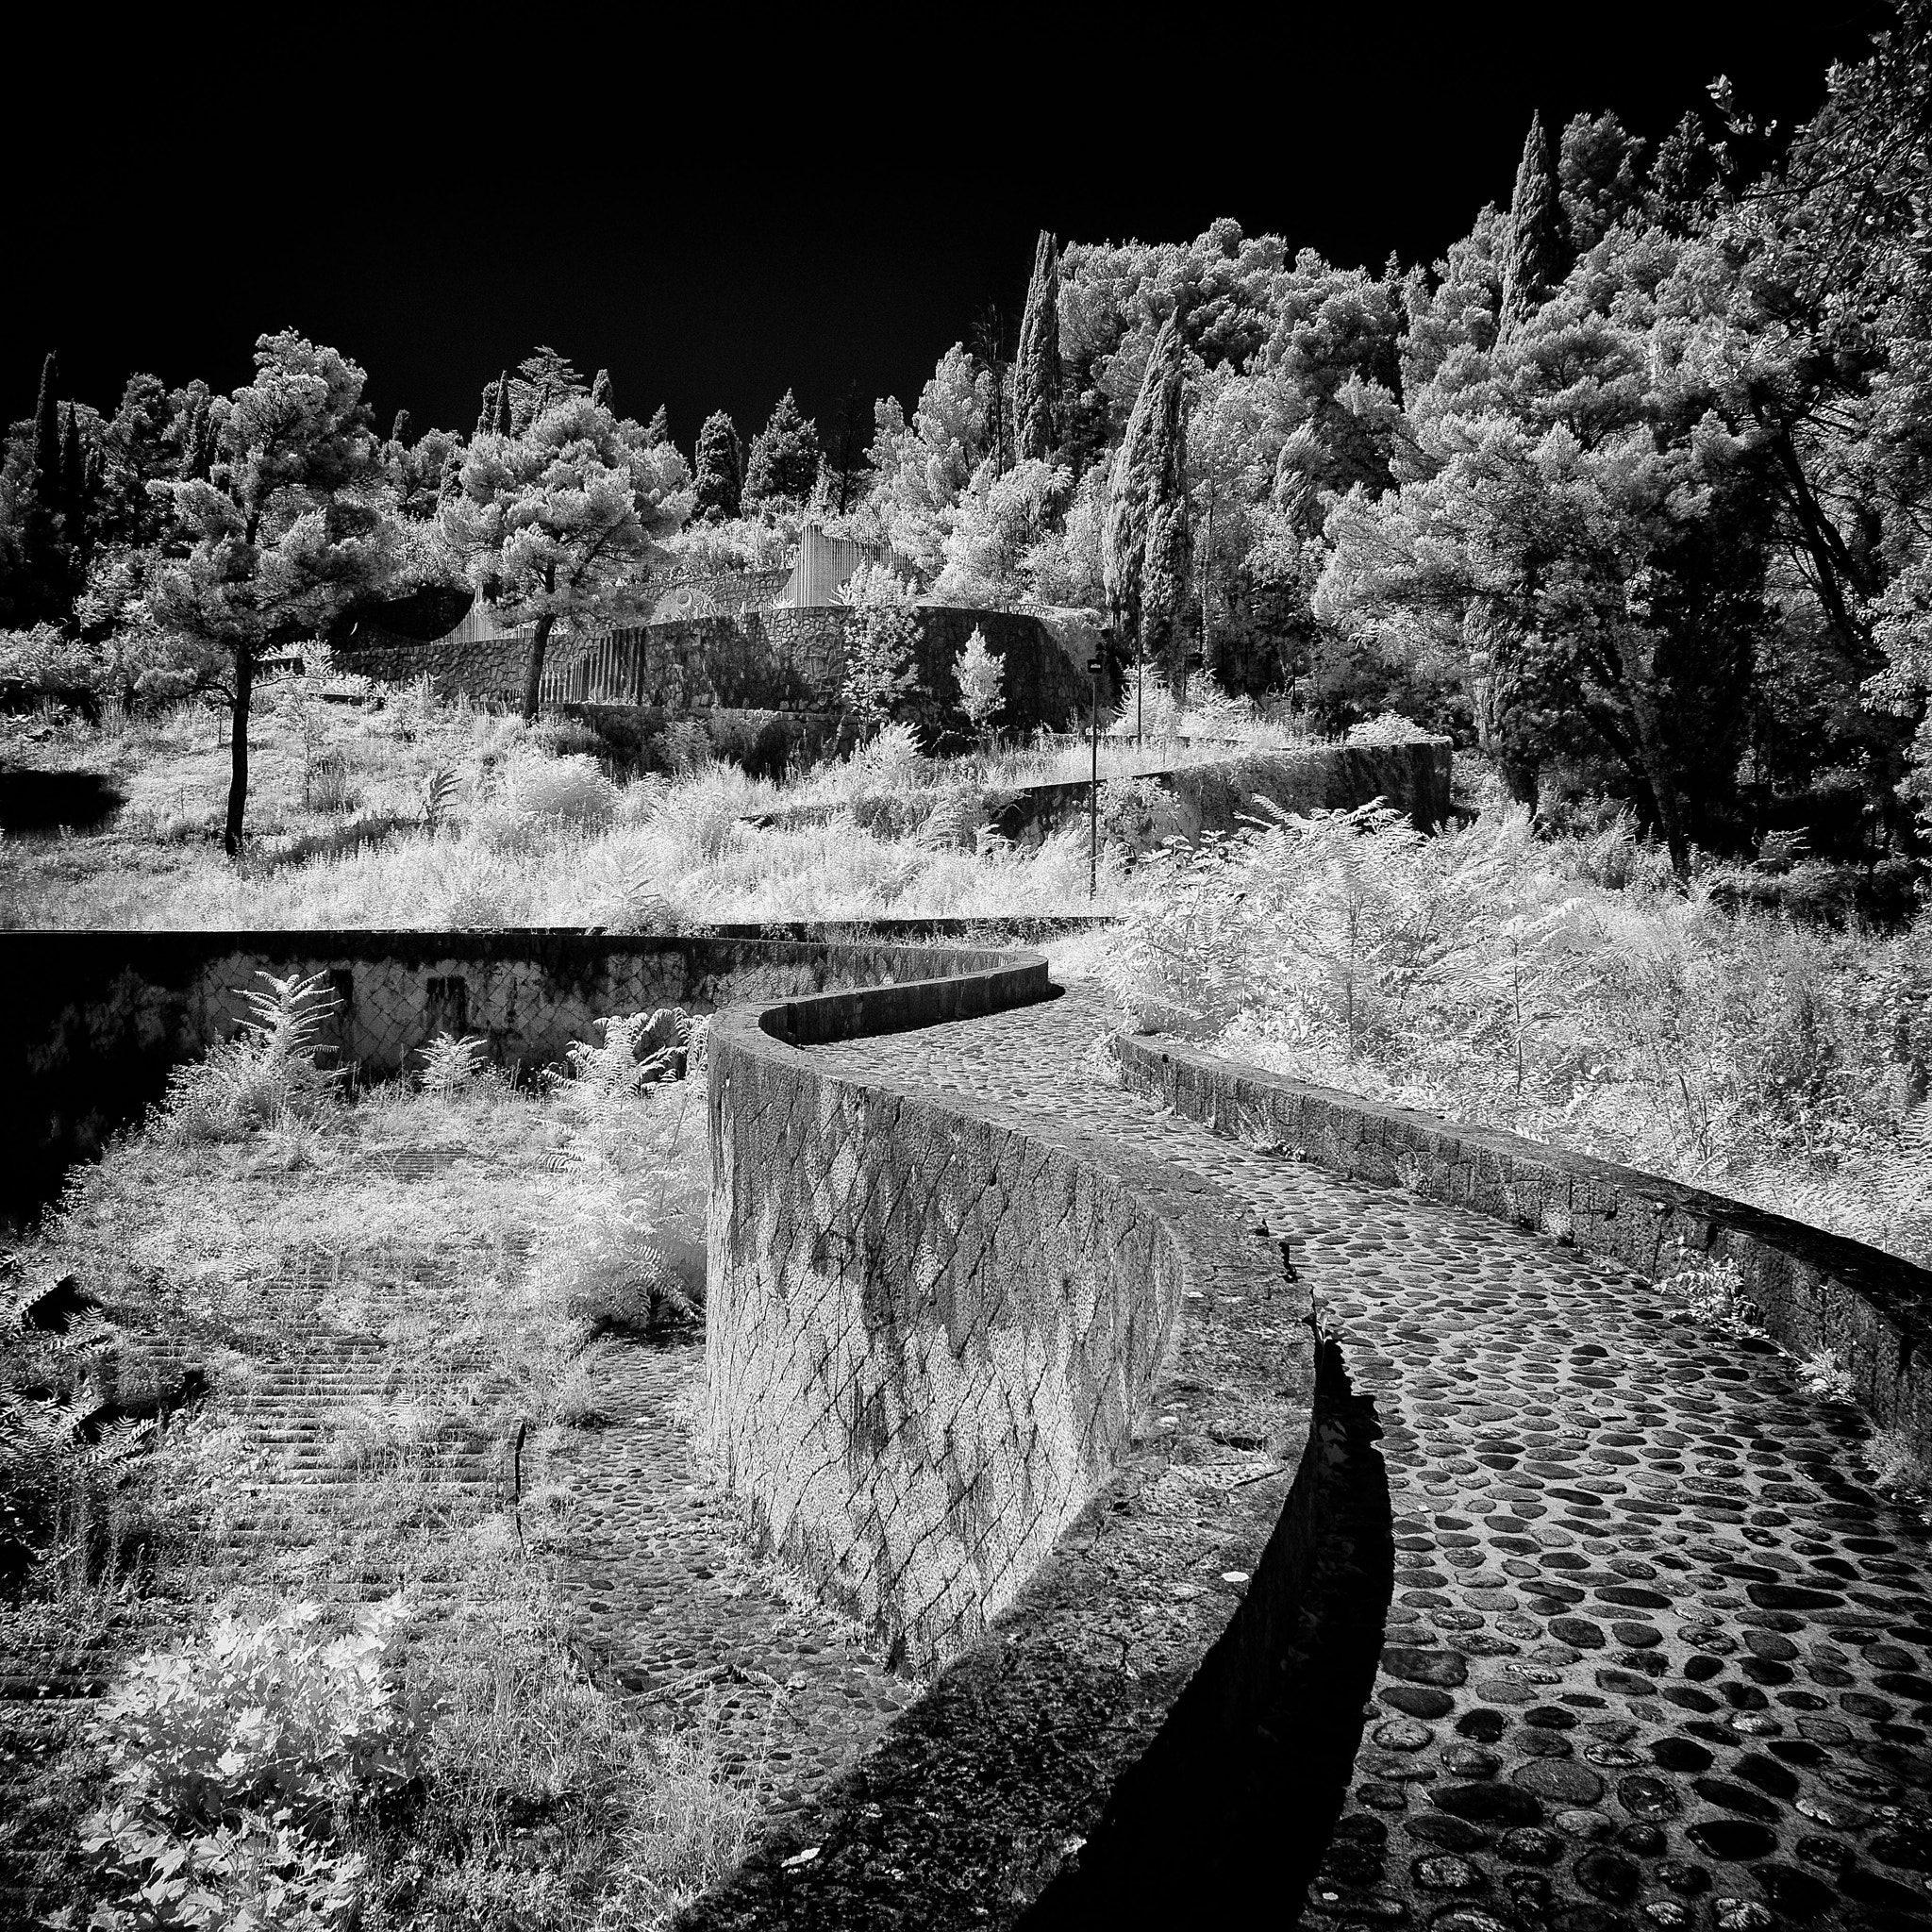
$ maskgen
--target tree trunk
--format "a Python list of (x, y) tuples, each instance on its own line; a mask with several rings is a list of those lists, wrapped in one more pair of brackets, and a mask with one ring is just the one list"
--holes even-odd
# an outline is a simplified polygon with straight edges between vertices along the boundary
[(225, 853), (232, 859), (241, 854), (248, 782), (248, 729), (254, 668), (252, 644), (243, 643), (236, 645), (231, 729), (231, 774), (224, 838)]
[(537, 618), (531, 640), (522, 713), (525, 722), (534, 722), (538, 715), (542, 672), (548, 639), (555, 621), (554, 614), (547, 612)]
[(1537, 758), (1500, 752), (1496, 753), (1496, 765), (1511, 802), (1525, 807), (1533, 816), (1539, 808), (1541, 766)]

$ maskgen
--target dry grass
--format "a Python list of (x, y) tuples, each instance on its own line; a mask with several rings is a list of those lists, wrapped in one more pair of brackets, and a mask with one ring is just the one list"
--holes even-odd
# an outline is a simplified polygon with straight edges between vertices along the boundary
[[(537, 725), (411, 690), (353, 704), (333, 704), (273, 686), (251, 724), (250, 851), (234, 865), (218, 846), (229, 768), (224, 720), (193, 706), (138, 721), (114, 713), (98, 728), (73, 720), (29, 741), (19, 721), (0, 720), (0, 750), (37, 764), (90, 767), (120, 776), (128, 804), (102, 832), (12, 836), (0, 844), (0, 926), (258, 928), (598, 924), (623, 928), (726, 921), (1026, 915), (1124, 908), (1125, 871), (1110, 858), (1090, 900), (1084, 838), (1075, 827), (1027, 852), (971, 837), (981, 800), (1033, 784), (1084, 781), (1090, 754), (1077, 738), (985, 758), (927, 760), (904, 726), (783, 788), (711, 759), (680, 776), (613, 785), (585, 754), (592, 741), (572, 724)], [(1158, 738), (1139, 748), (1113, 735), (1102, 742), (1102, 777), (1117, 779), (1227, 756), (1225, 746)], [(1227, 708), (1208, 723), (1253, 750), (1307, 743), (1298, 731)], [(742, 820), (799, 806), (831, 818), (756, 830)], [(1157, 691), (1154, 721), (1191, 724)]]

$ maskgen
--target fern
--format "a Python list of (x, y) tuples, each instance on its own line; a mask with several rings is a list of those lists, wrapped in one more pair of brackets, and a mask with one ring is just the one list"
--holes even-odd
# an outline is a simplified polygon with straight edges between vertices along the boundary
[(153, 1127), (164, 1139), (185, 1143), (239, 1139), (291, 1113), (314, 1112), (334, 1091), (341, 1074), (316, 1066), (323, 1024), (336, 1008), (324, 974), (276, 976), (264, 971), (258, 975), (267, 986), (251, 990), (236, 989), (250, 1011), (234, 1039), (217, 1045), (200, 1062), (174, 1069)]
[(423, 1060), (422, 1083), (425, 1091), (447, 1101), (473, 1085), (489, 1065), (489, 1042), (476, 1035), (459, 1039), (444, 1031), (419, 1051)]
[(458, 780), (456, 772), (448, 766), (440, 766), (425, 780), (424, 800), (424, 824), (432, 831), (449, 816), (458, 794)]

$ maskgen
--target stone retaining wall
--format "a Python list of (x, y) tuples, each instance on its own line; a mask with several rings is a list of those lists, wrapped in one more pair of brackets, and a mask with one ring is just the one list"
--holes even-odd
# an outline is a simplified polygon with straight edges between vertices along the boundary
[[(1006, 1129), (834, 1076), (782, 1041), (837, 1029), (876, 1033), (930, 1005), (938, 986), (838, 996), (723, 1021), (711, 1042), (712, 1217), (707, 1335), (712, 1448), (726, 1483), (750, 1503), (758, 1533), (913, 1670), (946, 1662), (980, 1636), (1100, 1485), (1149, 1390), (1178, 1305), (1185, 1264), (1172, 1235), (1113, 1176)], [(1046, 963), (1036, 957), (941, 984), (970, 1006), (1045, 993)]]
[[(841, 709), (848, 629), (862, 614), (841, 606), (792, 610), (741, 610), (584, 636), (554, 635), (547, 649), (543, 686), (546, 704), (620, 704), (675, 717), (716, 708), (806, 712)], [(1088, 681), (1044, 625), (1030, 613), (917, 606), (913, 666), (919, 684), (908, 710), (928, 738), (964, 731), (953, 665), (970, 632), (978, 627), (1005, 667), (1003, 729), (1022, 732), (1075, 722), (1088, 704)], [(510, 702), (521, 697), (527, 659), (526, 633), (475, 642), (415, 642), (397, 639), (337, 651), (337, 667), (395, 683), (429, 675), (443, 693)]]
[(1408, 1186), (1418, 1193), (1531, 1227), (1653, 1278), (1727, 1260), (1770, 1335), (1800, 1357), (1829, 1348), (1849, 1370), (1860, 1403), (1881, 1424), (1899, 1427), (1923, 1455), (1932, 1456), (1932, 1273), (1868, 1246), (1699, 1189), (1488, 1128), (1467, 1125), (1292, 1080), (1165, 1039), (1119, 1035), (1109, 1044), (1129, 1086), (1227, 1137), (1272, 1140), (1292, 1156), (1360, 1179)]
[[(1316, 744), (1295, 749), (1233, 751), (1224, 758), (1142, 774), (1143, 779), (1173, 800), (1172, 815), (1129, 814), (1148, 821), (1128, 842), (1143, 849), (1169, 835), (1198, 841), (1204, 831), (1230, 831), (1254, 811), (1253, 799), (1257, 792), (1290, 811), (1349, 810), (1381, 798), (1425, 832), (1435, 831), (1449, 816), (1453, 747), (1447, 738), (1425, 738), (1407, 744), (1357, 747)], [(1037, 846), (1061, 825), (1085, 822), (1091, 785), (1088, 780), (1026, 788), (1015, 801), (991, 816), (991, 827), (1017, 844)], [(1131, 786), (1133, 779), (1102, 779), (1102, 814), (1108, 810), (1108, 787)]]
[(26, 1216), (51, 1196), (68, 1165), (97, 1155), (113, 1130), (135, 1121), (164, 1091), (169, 1070), (231, 1035), (248, 1011), (240, 991), (261, 986), (258, 974), (327, 974), (338, 1007), (323, 1036), (339, 1063), (370, 1077), (398, 1073), (438, 1032), (481, 1035), (498, 1063), (527, 1068), (562, 1063), (572, 1041), (595, 1041), (595, 1019), (666, 1006), (704, 1015), (735, 1001), (816, 991), (828, 984), (911, 978), (945, 970), (942, 954), (880, 940), (851, 939), (836, 947), (747, 937), (620, 937), (566, 929), (487, 932), (20, 932), (0, 936), (0, 974), (14, 991), (0, 1018), (0, 1215)]
[(829, 1597), (863, 1616), (899, 1666), (944, 1666), (929, 1690), (853, 1773), (678, 1920), (682, 1932), (877, 1925), (1009, 1927), (1037, 1907), (1055, 1924), (1089, 1924), (1082, 1843), (1118, 1890), (1174, 1908), (1173, 1843), (1190, 1844), (1189, 1892), (1199, 1903), (1236, 1845), (1270, 1832), (1283, 1655), (1311, 1558), (1317, 1478), (1315, 1348), (1305, 1291), (1284, 1287), (1278, 1246), (1248, 1228), (1238, 1201), (1183, 1171), (1067, 1125), (1021, 1129), (968, 1097), (842, 1074), (815, 1046), (998, 1010), (1046, 992), (1043, 960), (956, 954), (953, 977), (807, 999), (723, 1017), (712, 1033), (709, 1077), (713, 1170), (708, 1306), (708, 1438), (718, 1470), (749, 1507), (757, 1529)]

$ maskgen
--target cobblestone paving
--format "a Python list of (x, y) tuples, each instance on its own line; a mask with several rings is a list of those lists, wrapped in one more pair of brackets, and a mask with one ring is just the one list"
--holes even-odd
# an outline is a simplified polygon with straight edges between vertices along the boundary
[(747, 1557), (741, 1529), (722, 1491), (692, 1470), (682, 1409), (703, 1373), (703, 1342), (670, 1346), (629, 1345), (607, 1355), (595, 1390), (604, 1427), (573, 1433), (549, 1460), (544, 1478), (569, 1493), (567, 1527), (546, 1550), (559, 1588), (616, 1685), (686, 1717), (709, 1702), (724, 1763), (752, 1779), (774, 1818), (795, 1807), (872, 1744), (892, 1716), (917, 1699), (922, 1687), (886, 1673), (857, 1632)]
[(1333, 1707), (1347, 1677), (1324, 1653), (1360, 1645), (1360, 1621), (1379, 1616), (1379, 1657), (1360, 1671), (1331, 1791), (1299, 1789), (1286, 1840), (1312, 1832), (1303, 1923), (1328, 1929), (1428, 1925), (1441, 1932), (1614, 1932), (1620, 1927), (1909, 1926), (1931, 1921), (1932, 1556), (1923, 1523), (1871, 1491), (1855, 1414), (1800, 1393), (1790, 1362), (1767, 1342), (1724, 1335), (1635, 1276), (1586, 1260), (1544, 1239), (1221, 1140), (1113, 1087), (1089, 1050), (1109, 1023), (1104, 1008), (1077, 993), (1026, 1011), (818, 1049), (837, 1070), (967, 1094), (1023, 1118), (1067, 1119), (1193, 1167), (1290, 1241), (1292, 1266), (1316, 1293), (1356, 1398), (1344, 1468), (1301, 1635), (1309, 1710)]

